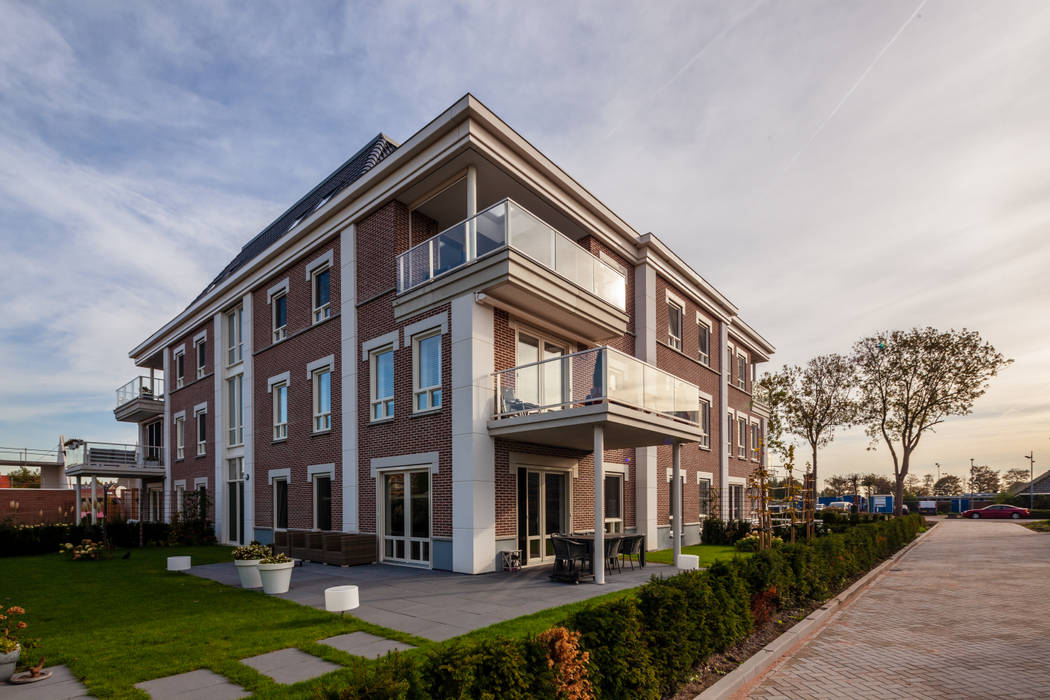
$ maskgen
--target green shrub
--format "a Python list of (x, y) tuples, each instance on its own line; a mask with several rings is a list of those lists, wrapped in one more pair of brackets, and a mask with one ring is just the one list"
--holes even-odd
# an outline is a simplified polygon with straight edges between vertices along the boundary
[(688, 616), (684, 614), (687, 609), (687, 597), (683, 590), (668, 579), (654, 578), (639, 590), (638, 605), (644, 621), (643, 636), (646, 646), (650, 649), (654, 671), (663, 694), (671, 694), (688, 676), (694, 665), (693, 660), (701, 654)]
[(531, 697), (553, 697), (553, 676), (547, 670), (547, 663), (535, 640), (518, 640), (497, 638), (479, 642), (458, 642), (437, 647), (427, 655), (420, 671), (420, 678), (429, 695), (435, 698), (456, 698), (486, 700), (504, 699), (511, 700), (525, 700)]
[(660, 698), (659, 687), (649, 650), (645, 643), (643, 625), (637, 602), (631, 597), (583, 609), (575, 614), (569, 621), (569, 627), (581, 632), (581, 647), (590, 653), (590, 678), (598, 697), (611, 698), (636, 698), (640, 700)]
[(356, 700), (367, 697), (371, 700), (404, 700), (428, 697), (421, 686), (418, 665), (414, 658), (394, 651), (387, 656), (372, 663), (362, 663), (355, 668), (355, 672), (349, 681), (336, 681), (330, 685), (326, 683), (316, 691), (316, 697), (325, 698), (329, 700)]

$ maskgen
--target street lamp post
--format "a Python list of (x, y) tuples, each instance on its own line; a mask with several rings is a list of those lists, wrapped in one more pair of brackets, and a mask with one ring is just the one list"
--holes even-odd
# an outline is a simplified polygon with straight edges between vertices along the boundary
[(1030, 497), (1030, 509), (1031, 511), (1034, 507), (1034, 449), (1029, 455), (1025, 455), (1024, 458), (1029, 460), (1030, 464), (1030, 483), (1029, 487)]

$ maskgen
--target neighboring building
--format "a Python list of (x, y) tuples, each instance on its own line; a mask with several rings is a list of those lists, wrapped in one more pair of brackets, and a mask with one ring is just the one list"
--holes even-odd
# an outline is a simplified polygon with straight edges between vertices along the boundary
[(1034, 496), (1050, 496), (1050, 471), (1047, 471), (1031, 480), (1014, 486), (1008, 492), (1010, 496), (1024, 496), (1030, 494)]
[[(380, 134), (248, 243), (191, 305), (129, 353), (148, 373), (118, 399), (117, 418), (139, 424), (136, 468), (154, 460), (143, 486), (145, 512), (168, 514), (191, 488), (207, 491), (221, 542), (272, 541), (275, 528), (375, 533), (377, 560), (474, 573), (494, 570), (500, 550), (522, 549), (529, 563), (550, 560), (550, 533), (595, 529), (644, 533), (649, 548), (670, 546), (672, 455), (679, 452), (685, 543), (698, 541), (701, 520), (709, 514), (747, 518), (746, 477), (765, 456), (760, 449), (767, 411), (750, 397), (756, 364), (768, 360), (774, 348), (738, 317), (738, 309), (654, 235), (638, 233), (469, 94), (400, 145)], [(602, 458), (596, 480), (595, 445)]]

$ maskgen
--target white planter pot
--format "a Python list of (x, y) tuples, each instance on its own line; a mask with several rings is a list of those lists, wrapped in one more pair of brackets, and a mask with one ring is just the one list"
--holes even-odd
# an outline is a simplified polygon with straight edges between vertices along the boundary
[(288, 563), (266, 564), (259, 563), (258, 568), (258, 572), (261, 579), (261, 583), (264, 593), (269, 594), (276, 594), (285, 593), (289, 590), (294, 562), (286, 562)]
[(0, 653), (0, 683), (6, 683), (13, 674), (15, 670), (20, 654), (20, 647), (16, 647), (16, 650), (6, 653)]
[(238, 573), (242, 588), (258, 588), (263, 585), (260, 576), (258, 568), (259, 560), (233, 560)]

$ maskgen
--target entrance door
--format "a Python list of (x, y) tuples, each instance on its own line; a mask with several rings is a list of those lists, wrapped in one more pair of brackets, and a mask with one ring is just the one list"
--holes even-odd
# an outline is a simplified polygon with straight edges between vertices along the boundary
[(244, 519), (245, 491), (243, 469), (243, 458), (228, 459), (228, 476), (226, 492), (227, 510), (227, 536), (229, 542), (241, 544), (245, 544)]
[(523, 551), (526, 563), (553, 561), (554, 555), (552, 536), (561, 533), (566, 533), (569, 528), (569, 508), (568, 477), (566, 473), (526, 469), (520, 469), (518, 477), (519, 548)]
[(383, 560), (416, 564), (430, 564), (431, 511), (430, 506), (430, 470), (387, 472), (383, 478), (384, 507), (383, 512)]

